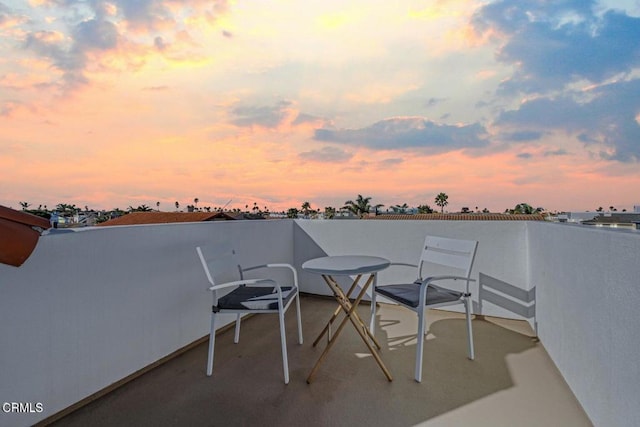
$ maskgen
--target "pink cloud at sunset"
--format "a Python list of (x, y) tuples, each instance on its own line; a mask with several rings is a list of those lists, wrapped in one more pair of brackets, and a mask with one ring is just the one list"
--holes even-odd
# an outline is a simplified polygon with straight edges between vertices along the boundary
[(177, 200), (184, 207), (198, 197), (202, 206), (266, 206), (271, 210), (285, 210), (309, 201), (314, 208), (339, 207), (360, 193), (385, 206), (433, 204), (436, 194), (447, 192), (451, 212), (467, 207), (501, 212), (522, 202), (552, 210), (594, 210), (599, 206), (629, 208), (639, 203), (640, 168), (640, 7), (632, 1), (531, 2), (458, 0), (390, 2), (256, 1), (65, 0), (0, 2), (0, 168), (0, 204), (15, 207), (25, 201), (35, 206), (68, 203), (99, 209), (145, 205), (173, 211)]

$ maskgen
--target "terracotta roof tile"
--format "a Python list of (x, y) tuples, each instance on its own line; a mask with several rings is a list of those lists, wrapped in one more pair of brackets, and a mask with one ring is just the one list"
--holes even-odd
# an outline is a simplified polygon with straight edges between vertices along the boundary
[(513, 214), (491, 213), (486, 214), (482, 213), (472, 213), (468, 214), (454, 213), (433, 213), (431, 214), (383, 214), (366, 218), (366, 219), (385, 220), (444, 220), (475, 221), (544, 221), (544, 217), (539, 214)]
[(226, 214), (218, 212), (133, 212), (97, 225), (102, 226), (151, 224), (189, 222), (209, 221), (217, 218), (234, 219)]
[(42, 230), (46, 230), (51, 226), (48, 220), (22, 211), (18, 211), (4, 206), (0, 206), (0, 263), (18, 267), (23, 264), (33, 251), (37, 243)]

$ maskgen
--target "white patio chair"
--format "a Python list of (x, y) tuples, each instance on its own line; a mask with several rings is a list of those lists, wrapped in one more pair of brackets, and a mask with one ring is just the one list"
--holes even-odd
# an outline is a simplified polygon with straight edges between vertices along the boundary
[[(465, 307), (468, 338), (468, 358), (474, 360), (474, 351), (471, 318), (472, 303), (468, 283), (476, 281), (470, 277), (478, 242), (431, 236), (427, 236), (424, 243), (419, 265), (403, 264), (390, 264), (408, 266), (417, 268), (417, 279), (412, 283), (393, 284), (381, 286), (375, 285), (372, 295), (370, 331), (374, 332), (377, 293), (395, 302), (416, 312), (418, 316), (418, 330), (415, 369), (415, 380), (421, 383), (422, 375), (422, 364), (424, 343), (426, 336), (426, 309), (462, 303)], [(444, 287), (440, 284), (458, 280), (465, 282), (464, 290), (455, 290)], [(423, 270), (425, 266), (433, 268), (437, 274), (423, 278)], [(459, 274), (441, 274), (446, 271), (452, 271)]]
[[(211, 377), (213, 368), (216, 325), (216, 317), (220, 314), (228, 313), (236, 314), (234, 344), (239, 342), (241, 315), (251, 313), (277, 313), (279, 317), (284, 376), (285, 385), (289, 383), (289, 377), (284, 314), (295, 299), (296, 305), (299, 344), (303, 343), (297, 272), (292, 265), (284, 263), (260, 265), (246, 268), (242, 268), (237, 259), (235, 251), (226, 244), (217, 246), (197, 247), (196, 250), (210, 285), (209, 289), (213, 296), (207, 368), (207, 375)], [(291, 269), (294, 282), (288, 286), (282, 286), (276, 281), (269, 279), (244, 279), (244, 272), (264, 268), (281, 268)]]

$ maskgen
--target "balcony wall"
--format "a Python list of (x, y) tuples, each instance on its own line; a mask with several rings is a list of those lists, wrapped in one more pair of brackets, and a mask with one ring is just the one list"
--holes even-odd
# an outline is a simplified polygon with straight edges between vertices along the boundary
[[(634, 355), (638, 341), (638, 316), (631, 311), (639, 302), (637, 281), (640, 233), (621, 233), (541, 223), (510, 222), (404, 221), (249, 221), (100, 228), (43, 236), (29, 261), (19, 268), (0, 265), (0, 337), (4, 343), (0, 356), (0, 395), (5, 402), (42, 402), (45, 411), (28, 414), (0, 414), (0, 425), (28, 425), (50, 416), (208, 334), (210, 300), (194, 246), (231, 240), (247, 265), (279, 261), (292, 262), (299, 270), (302, 291), (327, 295), (327, 288), (319, 277), (301, 272), (301, 262), (316, 256), (360, 253), (383, 256), (397, 262), (415, 263), (425, 234), (477, 239), (480, 243), (473, 274), (487, 276), (526, 291), (536, 285), (539, 329), (542, 341), (591, 418), (600, 425), (625, 425), (637, 420), (638, 364)], [(381, 273), (379, 283), (414, 279), (413, 272), (395, 266)], [(484, 308), (486, 314), (512, 317), (509, 312), (488, 303)], [(603, 282), (615, 287), (615, 296), (605, 296)]]
[(292, 221), (229, 221), (191, 224), (96, 228), (43, 236), (29, 259), (19, 268), (0, 264), (0, 396), (3, 402), (40, 402), (45, 411), (26, 414), (0, 413), (0, 426), (30, 425), (62, 410), (202, 337), (207, 334), (211, 301), (205, 277), (194, 246), (231, 240), (248, 265), (293, 259)]
[(640, 317), (638, 310), (640, 306), (640, 233), (633, 231), (619, 231), (558, 224), (530, 223), (529, 228), (531, 284), (536, 285), (538, 330), (542, 343), (590, 418), (596, 426), (637, 426), (640, 421), (638, 402), (640, 395)]

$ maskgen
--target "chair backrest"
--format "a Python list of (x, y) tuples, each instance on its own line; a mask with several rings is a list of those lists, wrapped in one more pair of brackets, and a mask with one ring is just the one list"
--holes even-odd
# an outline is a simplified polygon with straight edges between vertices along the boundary
[(196, 248), (199, 258), (201, 262), (207, 278), (211, 286), (212, 286), (243, 279), (242, 270), (236, 252), (227, 242), (215, 245), (200, 246)]
[(470, 278), (470, 276), (476, 252), (478, 241), (454, 239), (434, 236), (427, 236), (424, 243), (419, 265), (418, 274), (418, 279), (422, 281), (422, 268), (425, 263), (435, 264), (458, 269), (464, 272), (464, 277)]

